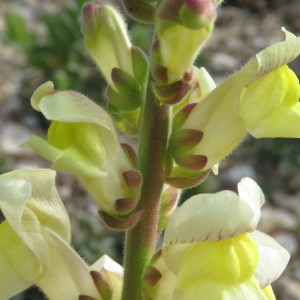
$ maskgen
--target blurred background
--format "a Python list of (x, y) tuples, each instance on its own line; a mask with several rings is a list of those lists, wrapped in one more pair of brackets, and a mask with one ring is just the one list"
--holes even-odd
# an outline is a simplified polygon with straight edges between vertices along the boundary
[[(0, 169), (2, 173), (19, 168), (32, 168), (49, 167), (50, 164), (29, 151), (18, 148), (19, 144), (25, 141), (33, 134), (45, 136), (48, 123), (30, 107), (30, 98), (34, 90), (42, 83), (48, 80), (54, 81), (56, 89), (71, 89), (83, 93), (102, 106), (105, 102), (105, 84), (92, 60), (83, 46), (83, 38), (80, 31), (81, 17), (81, 7), (87, 0), (12, 0), (0, 2)], [(220, 176), (212, 175), (199, 187), (183, 192), (182, 201), (196, 193), (205, 192), (214, 192), (224, 189), (236, 190), (236, 184), (243, 176), (248, 176), (256, 180), (262, 188), (267, 200), (263, 208), (259, 229), (271, 235), (291, 253), (291, 260), (285, 272), (273, 285), (278, 300), (300, 300), (299, 220), (300, 214), (300, 141), (295, 139), (268, 139), (258, 140), (248, 137), (238, 149), (220, 164)], [(259, 51), (269, 45), (285, 39), (280, 27), (284, 26), (298, 36), (300, 35), (300, 6), (297, 0), (229, 0), (218, 9), (218, 17), (214, 32), (197, 60), (197, 64), (206, 67), (218, 84)], [(72, 176), (58, 173), (57, 182), (60, 194), (69, 212), (73, 231), (73, 246), (90, 264), (106, 252), (116, 261), (122, 262), (123, 233), (111, 232), (104, 227), (98, 217), (97, 208), (90, 197)], [(151, 28), (128, 21), (133, 43), (147, 50), (151, 40)], [(33, 288), (11, 299), (17, 300), (44, 299), (41, 292)], [(300, 77), (300, 59), (291, 63), (291, 67)]]

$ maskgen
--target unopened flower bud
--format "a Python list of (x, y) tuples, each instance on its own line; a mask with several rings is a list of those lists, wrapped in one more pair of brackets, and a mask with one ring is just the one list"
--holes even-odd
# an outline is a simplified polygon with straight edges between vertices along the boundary
[(126, 25), (121, 16), (113, 7), (103, 2), (91, 2), (84, 5), (83, 10), (83, 18), (82, 31), (84, 35), (85, 45), (101, 70), (109, 85), (114, 86), (114, 84), (111, 78), (111, 72), (113, 68), (119, 68), (133, 77), (131, 53), (131, 44), (128, 37)]
[(100, 259), (95, 262), (90, 268), (90, 273), (92, 277), (96, 287), (101, 295), (103, 299), (108, 300), (117, 299), (121, 299), (123, 268), (119, 264), (106, 255), (103, 255)]
[(128, 14), (133, 18), (138, 21), (145, 23), (153, 23), (155, 19), (155, 7), (148, 3), (146, 3), (150, 1), (144, 0), (123, 0), (124, 6)]
[(206, 41), (212, 30), (216, 16), (216, 10), (214, 1), (210, 0), (183, 0), (175, 2), (171, 0), (163, 0), (157, 12), (157, 17), (156, 28), (159, 41), (159, 47), (160, 57), (153, 58), (155, 62), (167, 68), (168, 72), (168, 83), (172, 83), (181, 79), (182, 79), (184, 73), (193, 63), (200, 49)]
[[(83, 19), (82, 30), (85, 40), (85, 44), (91, 55), (99, 67), (109, 86), (108, 94), (110, 102), (110, 110), (114, 110), (115, 114), (126, 121), (128, 121), (140, 106), (144, 100), (147, 83), (149, 66), (147, 59), (142, 50), (137, 47), (131, 45), (127, 32), (127, 27), (121, 15), (111, 6), (103, 2), (97, 2), (93, 3), (87, 3), (83, 8)], [(128, 116), (121, 112), (135, 111)]]
[(170, 270), (167, 266), (162, 256), (162, 252), (160, 248), (153, 256), (150, 262), (145, 271), (143, 278), (143, 292), (147, 299), (155, 300), (156, 299), (173, 299), (173, 293), (175, 289), (176, 282), (176, 278), (174, 274)]

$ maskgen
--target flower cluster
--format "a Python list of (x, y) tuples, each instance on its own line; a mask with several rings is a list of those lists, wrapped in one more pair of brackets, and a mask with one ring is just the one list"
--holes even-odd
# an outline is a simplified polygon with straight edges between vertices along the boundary
[[(238, 185), (238, 194), (227, 190), (212, 194), (194, 195), (180, 206), (178, 201), (182, 190), (199, 184), (209, 175), (210, 169), (217, 173), (219, 162), (232, 152), (248, 133), (256, 138), (275, 137), (300, 137), (300, 90), (298, 77), (286, 65), (300, 55), (300, 39), (283, 28), (286, 39), (259, 52), (241, 69), (217, 86), (206, 70), (193, 65), (198, 54), (213, 30), (217, 6), (223, 1), (203, 0), (164, 0), (160, 1), (124, 0), (124, 7), (134, 19), (154, 24), (154, 36), (149, 57), (139, 48), (131, 43), (127, 27), (120, 13), (110, 4), (102, 2), (87, 3), (83, 8), (82, 31), (87, 48), (107, 82), (108, 107), (102, 107), (78, 92), (56, 90), (50, 80), (37, 88), (31, 98), (31, 106), (51, 122), (46, 138), (33, 136), (21, 146), (29, 148), (52, 163), (51, 169), (19, 170), (0, 175), (0, 207), (5, 219), (0, 225), (0, 299), (7, 299), (32, 285), (38, 286), (49, 299), (75, 299), (120, 300), (145, 299), (186, 300), (190, 299), (237, 300), (270, 300), (275, 298), (270, 284), (280, 276), (289, 261), (289, 253), (272, 238), (256, 230), (264, 200), (263, 192), (251, 178), (243, 178)], [(90, 266), (71, 247), (71, 227), (67, 212), (55, 187), (55, 171), (73, 174), (97, 203), (100, 217), (109, 228), (116, 230), (126, 230), (124, 268), (105, 255)], [(139, 143), (138, 149), (119, 142), (117, 127), (124, 135), (137, 136)], [(161, 249), (155, 249), (160, 233), (165, 230)]]

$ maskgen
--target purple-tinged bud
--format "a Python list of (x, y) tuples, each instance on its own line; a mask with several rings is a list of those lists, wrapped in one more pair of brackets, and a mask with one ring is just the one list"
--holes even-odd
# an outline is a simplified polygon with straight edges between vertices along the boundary
[(165, 182), (176, 188), (183, 189), (190, 188), (198, 185), (205, 180), (208, 176), (210, 172), (210, 169), (203, 172), (201, 172), (193, 177), (190, 175), (186, 173), (186, 174), (176, 174), (170, 176), (166, 176), (165, 178)]
[(158, 230), (159, 232), (165, 229), (169, 219), (173, 214), (173, 213), (176, 209), (180, 194), (180, 192), (178, 189), (171, 186), (165, 185), (161, 197), (161, 201), (159, 215)]
[(174, 130), (181, 127), (182, 125), (186, 120), (190, 114), (192, 110), (196, 107), (197, 103), (190, 103), (185, 106), (179, 111), (176, 114), (173, 119), (173, 126)]
[(204, 28), (211, 22), (214, 22), (216, 18), (216, 10), (214, 2), (211, 0), (186, 0), (180, 10), (179, 15), (183, 25), (189, 28), (195, 29)]
[(151, 67), (151, 73), (153, 77), (156, 81), (157, 82), (161, 84), (166, 84), (168, 80), (167, 78), (168, 78), (167, 72), (167, 68), (161, 65), (154, 63), (153, 63)]
[(107, 214), (103, 211), (99, 211), (99, 214), (102, 220), (107, 227), (113, 230), (122, 231), (127, 230), (135, 226), (141, 219), (142, 211), (140, 210), (131, 215), (125, 219), (120, 219)]
[(158, 250), (152, 257), (150, 262), (145, 271), (143, 278), (143, 284), (144, 299), (150, 300), (165, 299), (173, 299), (173, 293), (175, 289), (176, 282), (176, 278), (174, 274), (170, 270), (167, 266), (163, 258), (161, 250)]
[(122, 173), (124, 180), (129, 188), (132, 189), (139, 189), (142, 181), (142, 179), (141, 175), (138, 171), (132, 170), (128, 171)]
[(141, 0), (123, 0), (124, 6), (127, 12), (131, 17), (140, 22), (145, 23), (154, 23), (155, 21), (155, 7), (145, 1)]
[(115, 208), (117, 212), (119, 212), (124, 215), (130, 213), (136, 207), (137, 201), (138, 196), (130, 196), (132, 197), (121, 198), (116, 200), (115, 203)]
[(161, 279), (162, 275), (158, 269), (154, 267), (150, 266), (148, 266), (145, 271), (143, 278), (146, 284), (150, 286), (155, 286), (158, 282)]
[(181, 80), (168, 85), (161, 85), (153, 84), (153, 90), (157, 100), (165, 104), (175, 104), (179, 102), (184, 98), (191, 88), (191, 85), (187, 82), (183, 80)]
[(159, 41), (159, 53), (153, 58), (153, 62), (161, 65), (167, 68), (168, 72), (168, 83), (172, 83), (181, 79), (187, 69), (191, 67), (201, 48), (208, 38), (213, 28), (216, 15), (216, 9), (214, 1), (210, 0), (181, 0), (177, 1), (169, 0), (163, 0), (160, 5), (157, 12), (156, 30)]
[[(175, 148), (171, 150), (177, 152), (181, 152), (189, 150), (195, 146), (202, 140), (203, 136), (203, 132), (193, 129), (184, 129), (173, 132), (170, 138), (170, 146), (172, 149), (172, 145)], [(179, 150), (177, 149), (180, 148)]]
[(121, 15), (111, 6), (104, 2), (89, 2), (83, 6), (83, 11), (82, 9), (83, 17), (82, 30), (84, 37), (85, 45), (101, 70), (109, 85), (114, 86), (111, 77), (111, 72), (113, 68), (119, 68), (133, 77), (132, 63), (131, 44), (127, 32), (127, 27)]
[(175, 155), (174, 154), (174, 158), (178, 165), (184, 168), (186, 168), (195, 171), (200, 171), (204, 169), (207, 163), (207, 157), (203, 155), (191, 155), (182, 153), (182, 154), (177, 152), (175, 157)]
[(193, 74), (194, 74), (193, 68), (189, 68), (188, 71), (187, 69), (183, 76), (183, 80), (188, 81), (189, 81), (193, 78)]
[(123, 267), (117, 263), (108, 256), (104, 255), (98, 259), (94, 264), (90, 266), (90, 273), (93, 279), (94, 283), (98, 290), (101, 295), (100, 299), (106, 300), (121, 299), (123, 276)]
[(123, 143), (121, 143), (121, 146), (124, 152), (130, 160), (134, 168), (138, 169), (138, 161), (137, 156), (135, 152), (131, 146), (127, 144)]
[(178, 189), (171, 186), (166, 186), (163, 190), (161, 197), (161, 203), (160, 210), (160, 214), (165, 214), (176, 206), (180, 195), (180, 191)]
[[(96, 287), (103, 299), (113, 299), (113, 292), (112, 288), (105, 278), (102, 274), (96, 271), (90, 271), (90, 273)], [(81, 299), (84, 300), (86, 299)], [(87, 298), (86, 300), (88, 300)]]
[[(96, 298), (86, 295), (79, 295), (78, 300), (98, 300)], [(107, 299), (109, 299), (108, 297)]]

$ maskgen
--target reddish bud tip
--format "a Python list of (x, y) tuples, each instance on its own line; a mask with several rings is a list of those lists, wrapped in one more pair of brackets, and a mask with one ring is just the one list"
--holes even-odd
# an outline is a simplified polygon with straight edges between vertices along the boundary
[(125, 219), (120, 219), (107, 214), (103, 211), (99, 211), (99, 214), (102, 220), (108, 228), (115, 230), (122, 231), (127, 230), (133, 227), (139, 222), (141, 218), (142, 213), (141, 209)]
[(162, 275), (160, 271), (156, 268), (151, 266), (148, 266), (145, 271), (144, 275), (143, 279), (144, 277), (145, 284), (146, 282), (149, 286), (153, 286), (156, 285), (159, 280), (161, 279)]
[(181, 153), (189, 150), (199, 144), (203, 137), (203, 133), (204, 132), (193, 129), (185, 129), (177, 131), (176, 131), (172, 134), (170, 143), (171, 143), (172, 152), (177, 152)]
[(124, 180), (129, 188), (131, 188), (135, 189), (139, 188), (142, 180), (140, 173), (138, 171), (130, 170), (132, 171), (127, 171), (123, 173), (122, 173)]
[(166, 104), (175, 104), (181, 101), (186, 95), (190, 90), (192, 87), (189, 83), (183, 80), (179, 80), (171, 84), (165, 85), (153, 85), (153, 90), (156, 97), (158, 101), (159, 101)]
[(138, 169), (138, 161), (137, 156), (135, 152), (132, 147), (127, 144), (123, 143), (121, 143), (121, 146), (124, 151), (129, 158), (134, 168)]
[(85, 4), (82, 9), (83, 22), (82, 23), (82, 32), (85, 33), (88, 28), (94, 22), (94, 18), (97, 13), (97, 10), (102, 7), (106, 5), (108, 5), (104, 2), (99, 1), (97, 2), (90, 2)]
[(112, 299), (113, 291), (109, 283), (102, 274), (96, 271), (90, 271), (91, 276), (97, 289), (101, 295), (104, 299)]
[(190, 81), (192, 79), (193, 75), (193, 70), (192, 68), (188, 68), (190, 69), (186, 70), (183, 76), (183, 80), (188, 81)]
[(78, 300), (97, 300), (97, 299), (87, 295), (80, 295), (78, 298)]
[(188, 7), (199, 14), (202, 14), (211, 20), (213, 20), (215, 17), (215, 5), (213, 0), (186, 0), (185, 3)]
[(208, 160), (206, 156), (204, 155), (191, 155), (185, 154), (173, 153), (177, 155), (175, 156), (174, 154), (174, 158), (176, 162), (177, 162), (179, 166), (189, 169), (193, 171), (199, 171), (203, 170), (206, 165)]
[(180, 128), (186, 120), (190, 114), (191, 112), (198, 103), (194, 102), (195, 103), (190, 103), (185, 106), (179, 111), (178, 111), (174, 117), (173, 122), (173, 126), (174, 130), (176, 130)]
[(137, 197), (135, 196), (131, 196), (133, 197), (121, 198), (116, 200), (115, 205), (116, 210), (122, 214), (130, 213), (135, 208), (137, 200)]
[(165, 214), (171, 210), (173, 209), (177, 202), (179, 197), (179, 193), (178, 189), (171, 186), (168, 187), (168, 188), (164, 190), (161, 197), (161, 201), (160, 214)]
[(190, 188), (198, 185), (207, 178), (210, 172), (210, 169), (206, 171), (201, 173), (202, 174), (195, 178), (194, 178), (170, 176), (166, 176), (165, 179), (166, 183), (167, 183), (171, 185), (176, 188), (183, 189)]

